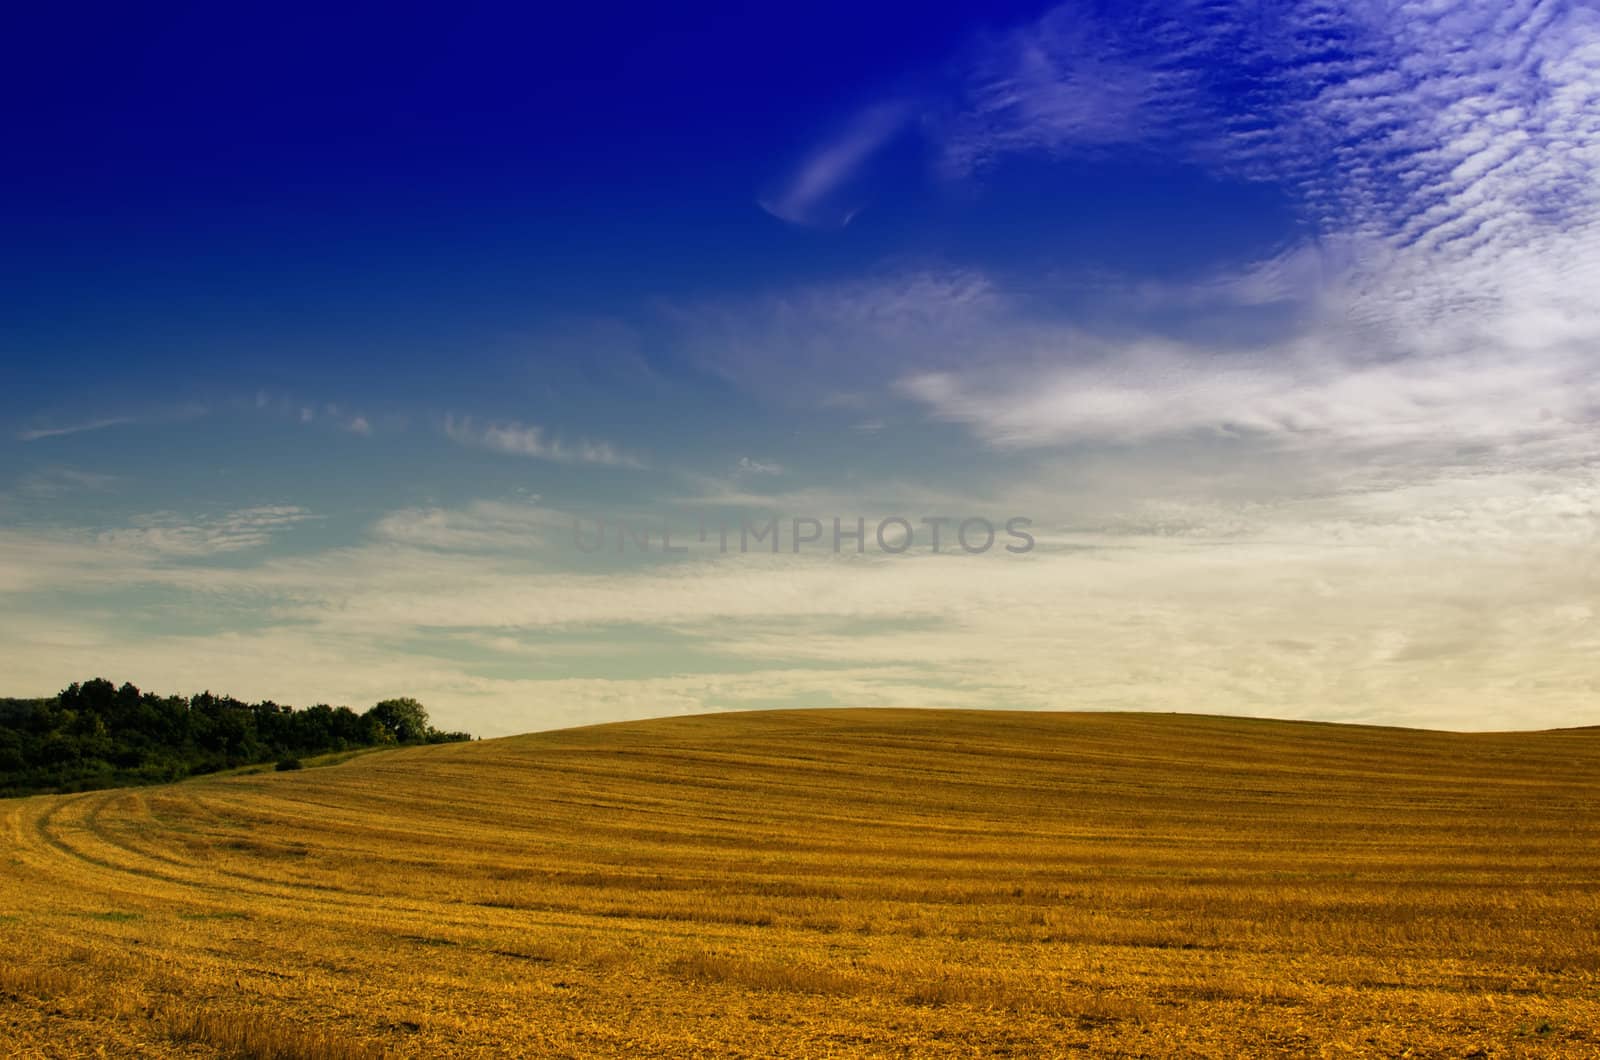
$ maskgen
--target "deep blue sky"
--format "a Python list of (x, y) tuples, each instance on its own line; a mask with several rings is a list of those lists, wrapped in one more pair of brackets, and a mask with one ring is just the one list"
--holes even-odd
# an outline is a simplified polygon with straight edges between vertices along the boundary
[[(67, 380), (137, 395), (152, 378), (199, 401), (230, 385), (374, 391), (398, 404), (439, 382), (437, 363), (495, 362), (497, 342), (578, 315), (653, 324), (653, 299), (719, 297), (830, 277), (905, 258), (1020, 272), (1068, 267), (1172, 272), (1259, 251), (1292, 230), (1279, 190), (1210, 178), (1154, 152), (1097, 161), (1020, 160), (973, 186), (951, 186), (928, 173), (929, 144), (910, 130), (875, 159), (869, 207), (848, 230), (821, 232), (786, 225), (758, 209), (755, 199), (858, 108), (888, 93), (937, 100), (973, 43), (1036, 14), (1031, 7), (821, 5), (797, 13), (774, 7), (510, 9), (499, 6), (317, 8), (186, 5), (157, 13), (28, 11), (13, 25), (0, 85), (8, 107), (0, 266), (0, 344), (14, 363), (8, 414), (61, 407)], [(644, 354), (671, 367), (671, 356), (647, 345)]]
[[(337, 5), (27, 6), (0, 29), (0, 665), (14, 680), (2, 693), (45, 694), (98, 668), (162, 691), (208, 687), (290, 702), (420, 695), (446, 725), (488, 732), (718, 707), (830, 703), (1222, 710), (1474, 727), (1572, 720), (1591, 698), (1597, 389), (1595, 144), (1600, 143), (1600, 16), (1585, 4), (1450, 0), (1437, 4), (1071, 0), (1057, 5)], [(1031, 557), (585, 556), (569, 548), (572, 518), (1026, 516), (1042, 544)]]

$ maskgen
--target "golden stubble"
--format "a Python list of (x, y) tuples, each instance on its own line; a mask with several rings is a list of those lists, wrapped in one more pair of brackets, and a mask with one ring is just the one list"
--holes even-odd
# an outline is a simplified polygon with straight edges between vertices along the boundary
[(1179, 715), (827, 710), (717, 715), (615, 725), (368, 755), (331, 767), (0, 803), (0, 1041), (22, 1056), (139, 1055), (337, 1058), (380, 1056), (1592, 1056), (1600, 1042), (1600, 729), (1511, 734), (1458, 734)]

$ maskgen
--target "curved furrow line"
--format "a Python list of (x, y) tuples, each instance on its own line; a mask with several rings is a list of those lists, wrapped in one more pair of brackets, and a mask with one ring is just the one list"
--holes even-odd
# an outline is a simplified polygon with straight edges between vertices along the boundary
[[(121, 906), (159, 904), (169, 913), (192, 916), (250, 907), (252, 918), (282, 919), (346, 930), (364, 923), (379, 933), (495, 930), (506, 933), (587, 931), (595, 928), (596, 915), (576, 910), (503, 908), (490, 905), (449, 904), (337, 887), (330, 883), (285, 883), (233, 869), (150, 855), (117, 838), (116, 827), (101, 819), (107, 808), (126, 793), (116, 791), (53, 798), (38, 805), (24, 834), (33, 836), (34, 867), (85, 905), (92, 896)], [(609, 916), (602, 921), (609, 931), (659, 937), (662, 929), (648, 917), (638, 924)], [(733, 926), (702, 925), (682, 937), (736, 938), (743, 934)], [(59, 941), (71, 940), (81, 930), (74, 926), (50, 932)], [(185, 793), (184, 800), (204, 809), (199, 793)], [(92, 836), (101, 850), (73, 840), (78, 836)], [(131, 854), (146, 863), (131, 865), (116, 856)], [(212, 820), (226, 821), (225, 815), (213, 815)]]

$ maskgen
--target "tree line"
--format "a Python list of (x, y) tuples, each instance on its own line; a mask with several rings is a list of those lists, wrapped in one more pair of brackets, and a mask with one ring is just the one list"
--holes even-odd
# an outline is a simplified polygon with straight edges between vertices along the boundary
[(250, 703), (206, 692), (191, 696), (161, 696), (99, 678), (71, 685), (50, 699), (0, 699), (0, 795), (79, 791), (121, 785), (160, 783), (247, 765), (277, 761), (283, 769), (298, 767), (300, 757), (385, 745), (435, 743), (471, 740), (470, 734), (434, 729), (422, 704), (410, 697), (386, 700), (359, 714), (347, 707), (322, 704), (299, 709), (269, 701)]

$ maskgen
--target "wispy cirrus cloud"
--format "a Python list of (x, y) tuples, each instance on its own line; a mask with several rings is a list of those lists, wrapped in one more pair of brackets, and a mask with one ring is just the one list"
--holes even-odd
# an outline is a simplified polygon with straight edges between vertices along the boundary
[(39, 427), (20, 430), (15, 434), (18, 440), (26, 442), (90, 432), (131, 424), (137, 422), (133, 417), (108, 417), (48, 427)]
[(1343, 294), (1357, 320), (1433, 325), (1464, 310), (1482, 312), (1531, 297), (1575, 311), (1582, 300), (1571, 295), (1596, 280), (1600, 154), (1600, 13), (1590, 6), (1525, 0), (1510, 3), (1458, 0), (1445, 3), (1138, 4), (1109, 18), (1094, 18), (1070, 3), (987, 43), (968, 72), (965, 98), (942, 132), (944, 150), (965, 168), (1019, 154), (1072, 155), (1110, 141), (1161, 145), (1228, 175), (1279, 183), (1296, 194), (1318, 239), (1343, 260)]
[(373, 537), (382, 543), (447, 553), (526, 553), (544, 546), (557, 534), (569, 541), (573, 528), (573, 515), (540, 505), (537, 494), (517, 501), (491, 500), (479, 501), (462, 508), (407, 508), (385, 514), (373, 527)]
[(543, 427), (511, 421), (477, 422), (471, 416), (458, 417), (448, 414), (444, 419), (442, 429), (447, 438), (459, 444), (516, 456), (563, 463), (579, 463), (624, 468), (641, 469), (646, 466), (643, 461), (606, 442), (580, 440), (575, 442), (562, 440), (547, 433)]
[(777, 218), (795, 224), (841, 228), (852, 220), (865, 203), (849, 197), (851, 184), (870, 159), (901, 131), (914, 114), (913, 106), (901, 99), (871, 105), (855, 115), (841, 132), (816, 147), (772, 193), (757, 200), (762, 209)]
[(880, 393), (909, 363), (945, 365), (978, 355), (994, 334), (990, 327), (1008, 312), (1009, 303), (986, 275), (975, 269), (925, 267), (885, 271), (740, 297), (669, 306), (669, 321), (688, 358), (709, 373), (773, 399), (836, 408), (867, 408), (867, 393)]
[(212, 406), (204, 401), (191, 401), (177, 404), (145, 406), (125, 415), (106, 416), (50, 422), (42, 415), (34, 420), (37, 425), (16, 431), (15, 437), (24, 443), (95, 432), (122, 427), (168, 424), (198, 419), (210, 414)]
[(989, 168), (1015, 156), (1089, 157), (1100, 151), (1157, 149), (1233, 179), (1275, 182), (1301, 207), (1306, 241), (1245, 269), (1181, 284), (1110, 280), (1098, 295), (1135, 312), (1152, 299), (1179, 318), (1269, 305), (1293, 309), (1274, 334), (1224, 342), (1124, 325), (1106, 330), (1041, 311), (1056, 281), (1030, 276), (1028, 297), (1005, 294), (1017, 279), (951, 268), (754, 300), (720, 322), (737, 339), (719, 344), (713, 319), (696, 348), (745, 350), (761, 371), (827, 378), (834, 387), (885, 385), (1000, 448), (1142, 443), (1205, 434), (1339, 454), (1408, 447), (1421, 464), (1453, 450), (1513, 445), (1521, 455), (1569, 462), (1595, 450), (1600, 397), (1592, 360), (1600, 335), (1600, 211), (1600, 10), (1572, 3), (1459, 1), (1442, 3), (1136, 4), (1106, 14), (1069, 3), (976, 45), (938, 122), (925, 122), (949, 174), (981, 181)]
[(50, 499), (75, 494), (104, 492), (120, 481), (117, 476), (60, 466), (42, 468), (24, 475), (18, 486), (18, 492), (26, 497)]
[(363, 437), (371, 437), (375, 431), (372, 421), (366, 414), (334, 402), (314, 402), (302, 400), (287, 392), (277, 392), (261, 389), (256, 392), (253, 403), (255, 409), (277, 415), (305, 425), (330, 425), (346, 432)]
[(952, 177), (969, 177), (1004, 157), (1026, 152), (1077, 153), (1096, 148), (1171, 140), (1175, 114), (1196, 108), (1200, 74), (1191, 64), (1192, 42), (1183, 42), (1184, 13), (1138, 5), (1124, 17), (1099, 17), (1076, 4), (1063, 4), (1034, 21), (984, 38), (974, 50), (960, 77), (961, 92), (936, 128), (941, 168)]
[(234, 510), (216, 516), (194, 517), (172, 512), (149, 513), (134, 517), (129, 526), (101, 531), (94, 537), (100, 546), (160, 556), (198, 557), (238, 552), (261, 547), (289, 528), (315, 518), (311, 512), (294, 505), (265, 505)]

